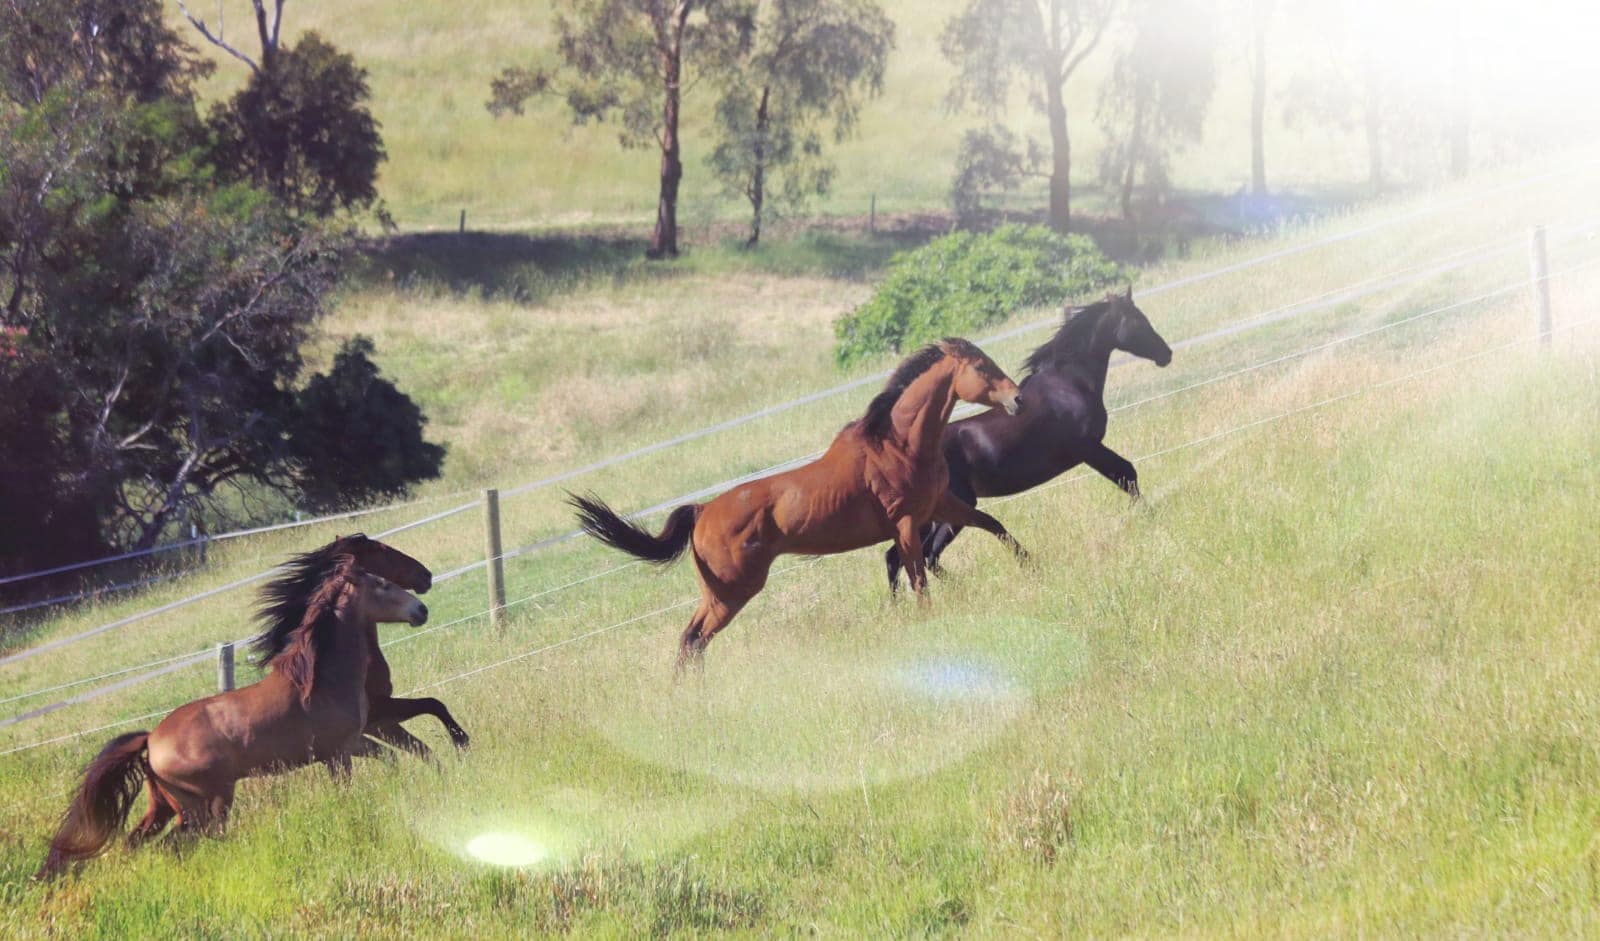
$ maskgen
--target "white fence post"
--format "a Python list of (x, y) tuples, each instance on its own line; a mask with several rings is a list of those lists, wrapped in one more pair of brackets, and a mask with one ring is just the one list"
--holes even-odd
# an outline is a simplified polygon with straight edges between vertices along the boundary
[(225, 642), (218, 645), (217, 675), (219, 692), (226, 692), (235, 689), (234, 648), (234, 642)]
[(1551, 346), (1553, 326), (1550, 299), (1545, 228), (1541, 225), (1532, 229), (1530, 243), (1531, 282), (1536, 320), (1536, 327), (1541, 348), (1547, 349)]
[(497, 630), (504, 627), (505, 594), (503, 580), (503, 564), (497, 489), (490, 488), (483, 491), (482, 497), (484, 510), (486, 563), (489, 595), (491, 626)]

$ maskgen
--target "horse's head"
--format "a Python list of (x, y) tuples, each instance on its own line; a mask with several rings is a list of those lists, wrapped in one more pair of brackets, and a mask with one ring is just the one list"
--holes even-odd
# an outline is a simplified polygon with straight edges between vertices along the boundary
[(353, 567), (349, 575), (357, 588), (364, 615), (379, 623), (407, 623), (415, 627), (426, 623), (428, 610), (425, 604), (409, 592), (384, 577)]
[(1153, 362), (1160, 367), (1166, 367), (1172, 360), (1172, 350), (1162, 337), (1156, 332), (1146, 316), (1133, 302), (1130, 285), (1124, 294), (1108, 293), (1107, 298), (1115, 324), (1114, 347)]
[(1017, 384), (978, 347), (965, 340), (951, 338), (943, 341), (939, 346), (956, 364), (953, 385), (954, 394), (963, 401), (993, 408), (1003, 408), (1007, 414), (1014, 415), (1021, 411), (1022, 401)]
[(351, 555), (358, 566), (368, 572), (386, 579), (405, 589), (425, 594), (432, 586), (432, 575), (430, 570), (420, 562), (394, 548), (360, 533), (351, 536), (337, 537), (335, 543), (338, 551)]

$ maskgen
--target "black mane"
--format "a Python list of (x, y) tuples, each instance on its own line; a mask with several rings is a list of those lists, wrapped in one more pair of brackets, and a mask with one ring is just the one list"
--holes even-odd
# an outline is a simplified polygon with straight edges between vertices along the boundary
[(349, 557), (348, 541), (358, 537), (343, 537), (317, 549), (293, 556), (280, 568), (283, 573), (260, 588), (255, 618), (262, 624), (262, 631), (251, 643), (259, 666), (265, 667), (291, 643), (294, 631), (301, 626), (310, 598), (343, 560)]
[(1068, 360), (1088, 351), (1095, 332), (1104, 318), (1112, 309), (1111, 301), (1106, 299), (1081, 307), (1068, 309), (1065, 314), (1063, 325), (1054, 336), (1029, 354), (1024, 365), (1026, 375), (1031, 375), (1041, 370)]
[(981, 357), (983, 352), (967, 340), (959, 338), (946, 338), (938, 343), (928, 345), (911, 354), (899, 364), (889, 378), (883, 390), (872, 399), (863, 417), (857, 422), (869, 439), (880, 440), (890, 432), (892, 410), (909, 385), (949, 354), (964, 357)]

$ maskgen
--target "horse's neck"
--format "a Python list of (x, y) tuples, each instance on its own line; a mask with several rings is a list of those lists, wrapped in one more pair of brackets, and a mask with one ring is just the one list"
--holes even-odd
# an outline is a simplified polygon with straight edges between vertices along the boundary
[(320, 688), (329, 689), (349, 682), (356, 688), (363, 688), (372, 648), (377, 644), (377, 622), (364, 614), (359, 605), (353, 605), (327, 641), (316, 662), (316, 682)]
[(954, 359), (947, 359), (914, 380), (901, 396), (891, 412), (891, 422), (897, 438), (905, 444), (908, 451), (919, 458), (940, 454), (943, 432), (955, 404), (954, 383)]
[(1112, 311), (1107, 310), (1099, 319), (1090, 331), (1087, 344), (1078, 350), (1073, 362), (1081, 371), (1097, 393), (1103, 395), (1108, 375), (1109, 359), (1114, 350), (1115, 336), (1115, 322)]

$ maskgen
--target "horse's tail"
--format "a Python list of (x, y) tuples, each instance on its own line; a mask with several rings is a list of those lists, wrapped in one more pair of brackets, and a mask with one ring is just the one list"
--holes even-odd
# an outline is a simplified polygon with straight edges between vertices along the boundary
[(646, 530), (624, 519), (595, 496), (584, 497), (568, 494), (568, 503), (578, 510), (578, 517), (583, 530), (603, 543), (653, 564), (665, 565), (677, 560), (689, 545), (702, 504), (685, 504), (674, 509), (669, 516), (665, 526), (659, 535), (652, 535)]
[(113, 739), (85, 769), (83, 782), (68, 808), (57, 832), (50, 842), (48, 854), (36, 878), (49, 878), (57, 875), (70, 864), (99, 854), (121, 829), (143, 782), (148, 766), (146, 749), (149, 732), (130, 732)]

